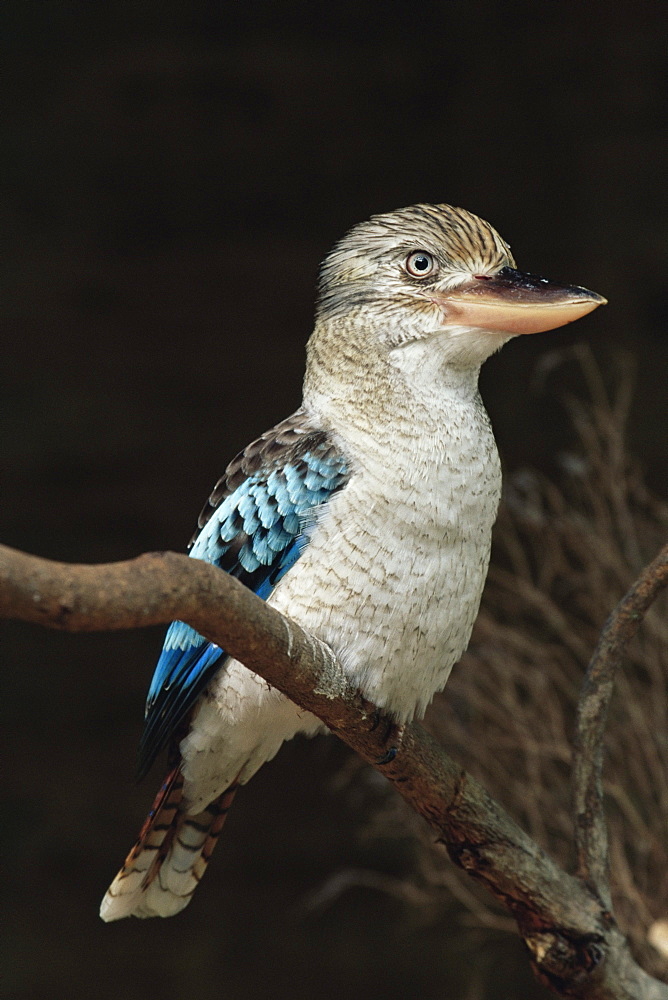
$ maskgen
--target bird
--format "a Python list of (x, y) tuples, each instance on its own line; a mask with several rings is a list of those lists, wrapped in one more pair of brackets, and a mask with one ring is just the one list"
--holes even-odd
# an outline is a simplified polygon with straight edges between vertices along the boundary
[[(422, 716), (468, 645), (490, 559), (491, 534), (501, 495), (501, 466), (491, 426), (477, 388), (480, 365), (512, 337), (551, 330), (582, 317), (607, 301), (595, 292), (518, 271), (509, 246), (489, 223), (466, 210), (445, 204), (418, 204), (372, 217), (349, 230), (320, 266), (314, 329), (308, 341), (302, 405), (247, 447), (228, 465), (200, 516), (189, 555), (222, 568), (331, 648), (349, 679), (371, 703), (397, 726)], [(139, 766), (143, 775), (163, 749), (169, 748), (168, 772), (136, 842), (102, 901), (102, 919), (174, 915), (187, 905), (204, 872), (236, 792), (292, 737), (326, 731), (323, 723), (184, 623), (172, 622), (148, 692)]]

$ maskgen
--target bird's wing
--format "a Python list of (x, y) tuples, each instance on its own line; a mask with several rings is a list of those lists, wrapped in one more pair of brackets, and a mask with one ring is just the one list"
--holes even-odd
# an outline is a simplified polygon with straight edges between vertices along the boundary
[[(253, 442), (232, 461), (220, 479), (199, 518), (199, 529), (192, 540), (190, 555), (221, 567), (265, 600), (307, 545), (311, 510), (325, 503), (349, 478), (348, 462), (324, 431), (315, 427), (301, 409), (291, 416)], [(225, 653), (219, 646), (209, 642), (183, 621), (172, 622), (147, 695), (145, 728), (140, 743), (138, 768), (140, 777), (144, 775), (224, 661)]]

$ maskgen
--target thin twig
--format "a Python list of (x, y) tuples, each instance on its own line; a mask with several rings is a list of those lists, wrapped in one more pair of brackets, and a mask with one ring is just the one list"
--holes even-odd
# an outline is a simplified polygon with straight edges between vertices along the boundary
[(609, 703), (613, 690), (615, 675), (627, 644), (638, 630), (645, 614), (658, 594), (668, 583), (668, 544), (642, 572), (607, 620), (586, 673), (578, 705), (574, 762), (574, 794), (575, 832), (579, 873), (597, 894), (606, 910), (612, 911), (609, 880), (609, 859), (607, 827), (603, 805), (602, 773), (603, 739)]

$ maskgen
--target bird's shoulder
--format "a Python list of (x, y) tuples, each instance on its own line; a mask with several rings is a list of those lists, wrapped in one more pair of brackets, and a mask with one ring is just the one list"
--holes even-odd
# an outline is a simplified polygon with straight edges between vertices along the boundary
[(198, 527), (190, 542), (192, 548), (215, 513), (233, 496), (237, 502), (255, 486), (269, 486), (268, 494), (275, 499), (278, 492), (284, 491), (282, 506), (288, 514), (291, 508), (298, 513), (303, 507), (315, 506), (335, 490), (344, 484), (350, 473), (350, 463), (341, 446), (333, 440), (332, 435), (301, 407), (291, 415), (278, 423), (251, 442), (234, 457), (216, 483), (198, 518)]

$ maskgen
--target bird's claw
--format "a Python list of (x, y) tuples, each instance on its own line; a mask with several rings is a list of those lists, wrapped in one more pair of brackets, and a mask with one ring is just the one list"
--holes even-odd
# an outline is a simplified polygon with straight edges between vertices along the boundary
[[(384, 719), (387, 727), (383, 741), (386, 745), (391, 742), (399, 745), (391, 745), (383, 756), (376, 761), (377, 765), (383, 765), (389, 763), (394, 760), (399, 751), (405, 727), (403, 724), (398, 724), (394, 722)], [(380, 719), (376, 721), (374, 728), (379, 724)]]
[(383, 756), (376, 761), (376, 765), (383, 765), (391, 762), (395, 758), (398, 753), (398, 747), (391, 747)]

